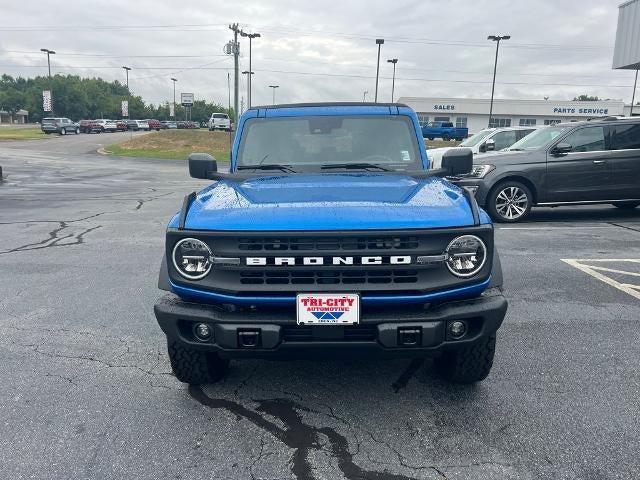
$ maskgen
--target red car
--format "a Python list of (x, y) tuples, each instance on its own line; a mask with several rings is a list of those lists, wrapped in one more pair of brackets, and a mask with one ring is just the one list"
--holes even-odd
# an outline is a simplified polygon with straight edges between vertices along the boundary
[(163, 127), (162, 123), (160, 121), (153, 119), (149, 119), (145, 121), (147, 122), (149, 126), (149, 130), (154, 130), (158, 131), (162, 129)]
[(100, 133), (102, 132), (102, 126), (94, 120), (81, 120), (79, 123), (80, 132), (85, 133), (91, 133), (95, 132)]
[(128, 129), (127, 124), (125, 120), (116, 120), (115, 123), (116, 123), (117, 131), (125, 131)]

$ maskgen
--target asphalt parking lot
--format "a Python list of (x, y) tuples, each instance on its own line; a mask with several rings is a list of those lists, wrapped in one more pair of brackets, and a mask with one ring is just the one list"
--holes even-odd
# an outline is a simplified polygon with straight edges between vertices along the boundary
[(286, 363), (255, 361), (233, 362), (230, 374), (220, 384), (188, 389), (170, 374), (163, 336), (151, 310), (160, 293), (156, 286), (165, 225), (186, 194), (204, 184), (188, 177), (185, 163), (175, 161), (113, 158), (92, 153), (105, 138), (115, 142), (115, 134), (70, 136), (34, 142), (0, 143), (0, 161), (6, 178), (0, 186), (0, 449), (0, 478), (23, 479), (203, 478), (300, 479), (630, 479), (640, 477), (640, 376), (638, 366), (640, 352), (640, 286), (640, 209), (627, 213), (608, 206), (537, 210), (527, 223), (498, 227), (496, 235), (505, 275), (505, 293), (511, 306), (499, 335), (495, 366), (488, 379), (475, 387), (451, 386), (434, 377), (429, 361), (299, 361)]

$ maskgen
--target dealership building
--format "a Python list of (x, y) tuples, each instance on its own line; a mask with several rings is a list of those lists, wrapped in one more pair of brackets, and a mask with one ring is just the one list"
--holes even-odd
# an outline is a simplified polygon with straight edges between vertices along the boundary
[(431, 121), (448, 121), (459, 127), (467, 127), (470, 133), (474, 133), (489, 126), (494, 127), (516, 126), (547, 125), (562, 122), (580, 120), (596, 117), (609, 116), (620, 116), (628, 114), (629, 107), (621, 100), (583, 101), (568, 101), (523, 99), (519, 100), (494, 99), (491, 124), (489, 124), (490, 99), (455, 98), (401, 97), (398, 101), (411, 107), (417, 112), (421, 125)]

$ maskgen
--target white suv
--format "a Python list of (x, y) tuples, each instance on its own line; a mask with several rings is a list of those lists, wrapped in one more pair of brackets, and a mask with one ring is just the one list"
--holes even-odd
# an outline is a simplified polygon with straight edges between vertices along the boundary
[(208, 123), (208, 127), (209, 131), (218, 130), (222, 130), (231, 131), (232, 126), (231, 125), (231, 121), (227, 113), (213, 113), (210, 118)]

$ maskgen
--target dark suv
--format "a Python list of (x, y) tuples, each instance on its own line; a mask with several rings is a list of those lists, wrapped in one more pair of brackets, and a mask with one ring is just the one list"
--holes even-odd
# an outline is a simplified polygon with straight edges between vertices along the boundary
[(501, 222), (516, 222), (526, 218), (532, 206), (547, 206), (610, 203), (620, 208), (632, 209), (640, 205), (640, 118), (623, 118), (609, 117), (603, 119), (559, 124), (540, 129), (512, 145), (507, 151), (482, 156), (469, 175), (454, 180), (458, 185), (469, 187), (474, 191), (478, 203), (485, 208), (494, 220)]

